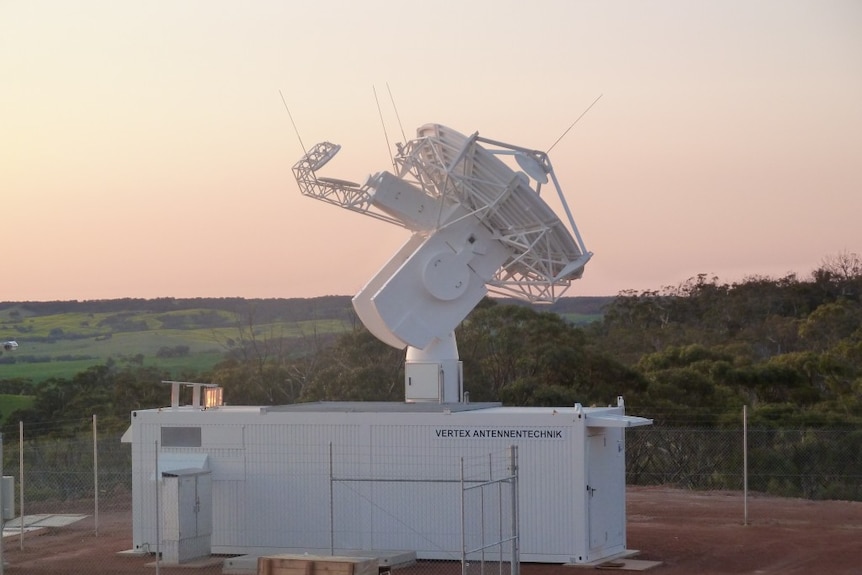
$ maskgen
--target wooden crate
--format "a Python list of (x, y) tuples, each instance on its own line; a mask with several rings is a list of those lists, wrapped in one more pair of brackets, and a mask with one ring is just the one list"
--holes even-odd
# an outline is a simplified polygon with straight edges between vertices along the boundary
[(354, 557), (324, 556), (285, 554), (264, 556), (258, 559), (257, 575), (378, 575), (378, 563), (377, 559)]

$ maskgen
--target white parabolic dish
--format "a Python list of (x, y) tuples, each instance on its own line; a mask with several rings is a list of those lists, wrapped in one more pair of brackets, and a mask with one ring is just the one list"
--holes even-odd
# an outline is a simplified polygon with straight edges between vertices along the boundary
[[(292, 169), (303, 194), (409, 228), (414, 234), (354, 298), (354, 306), (364, 325), (381, 340), (393, 346), (422, 348), (445, 339), (489, 291), (534, 302), (552, 302), (562, 295), (574, 279), (579, 278), (592, 254), (585, 249), (546, 153), (479, 137), (478, 133), (468, 136), (436, 123), (419, 127), (416, 139), (399, 146), (394, 161), (396, 174), (384, 171), (374, 174), (361, 186), (316, 174), (337, 152), (339, 147), (326, 141), (312, 148)], [(540, 195), (541, 185), (551, 179), (568, 220), (568, 228)], [(510, 156), (529, 173), (512, 170), (500, 157)]]

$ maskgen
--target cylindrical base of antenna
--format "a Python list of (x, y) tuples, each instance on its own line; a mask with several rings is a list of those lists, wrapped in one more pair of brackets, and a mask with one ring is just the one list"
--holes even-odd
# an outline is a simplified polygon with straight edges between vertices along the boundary
[(424, 350), (408, 346), (405, 364), (405, 402), (461, 403), (463, 398), (463, 390), (462, 363), (459, 359), (454, 331), (448, 336), (442, 339), (436, 338)]

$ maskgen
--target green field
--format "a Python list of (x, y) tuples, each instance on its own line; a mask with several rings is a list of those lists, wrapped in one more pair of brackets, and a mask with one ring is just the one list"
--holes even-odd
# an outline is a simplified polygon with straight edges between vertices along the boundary
[(0, 421), (3, 421), (7, 415), (12, 413), (17, 410), (26, 408), (31, 406), (33, 402), (33, 396), (28, 396), (16, 395), (0, 394)]
[[(28, 363), (23, 362), (5, 365), (0, 365), (0, 380), (19, 379), (26, 379), (36, 383), (53, 378), (70, 379), (76, 374), (93, 366), (103, 364), (110, 358), (106, 358)], [(221, 352), (211, 351), (192, 354), (184, 357), (170, 358), (144, 357), (143, 365), (158, 367), (167, 371), (173, 376), (177, 375), (183, 372), (203, 372), (209, 370), (225, 357)]]
[[(315, 336), (342, 332), (348, 328), (343, 320), (323, 319), (261, 323), (239, 321), (236, 315), (221, 310), (201, 309), (186, 309), (168, 312), (129, 312), (89, 313), (73, 312), (36, 315), (23, 306), (3, 309), (0, 313), (0, 338), (18, 340), (18, 350), (0, 355), (0, 380), (25, 379), (35, 383), (51, 378), (69, 378), (88, 368), (111, 360), (117, 362), (142, 360), (143, 364), (164, 369), (174, 375), (184, 372), (202, 372), (211, 369), (231, 349), (250, 341), (299, 340)], [(172, 357), (164, 351), (183, 347), (183, 352)]]

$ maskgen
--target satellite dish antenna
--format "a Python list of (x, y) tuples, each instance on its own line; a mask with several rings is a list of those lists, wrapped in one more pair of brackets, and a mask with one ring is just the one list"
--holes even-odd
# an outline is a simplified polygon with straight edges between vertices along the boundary
[[(327, 141), (316, 145), (292, 168), (302, 194), (408, 228), (412, 236), (353, 298), (354, 308), (368, 330), (385, 343), (407, 351), (405, 369), (405, 400), (461, 403), (464, 394), (454, 329), (489, 292), (534, 302), (555, 302), (581, 274), (593, 253), (586, 250), (546, 153), (480, 137), (478, 132), (468, 136), (436, 123), (419, 127), (416, 139), (396, 147), (395, 174), (385, 171), (371, 175), (360, 187), (346, 180), (316, 176), (316, 172), (336, 155), (340, 147)], [(541, 185), (551, 181), (565, 212), (567, 226), (539, 195)], [(500, 159), (511, 155), (524, 173), (515, 171)]]

